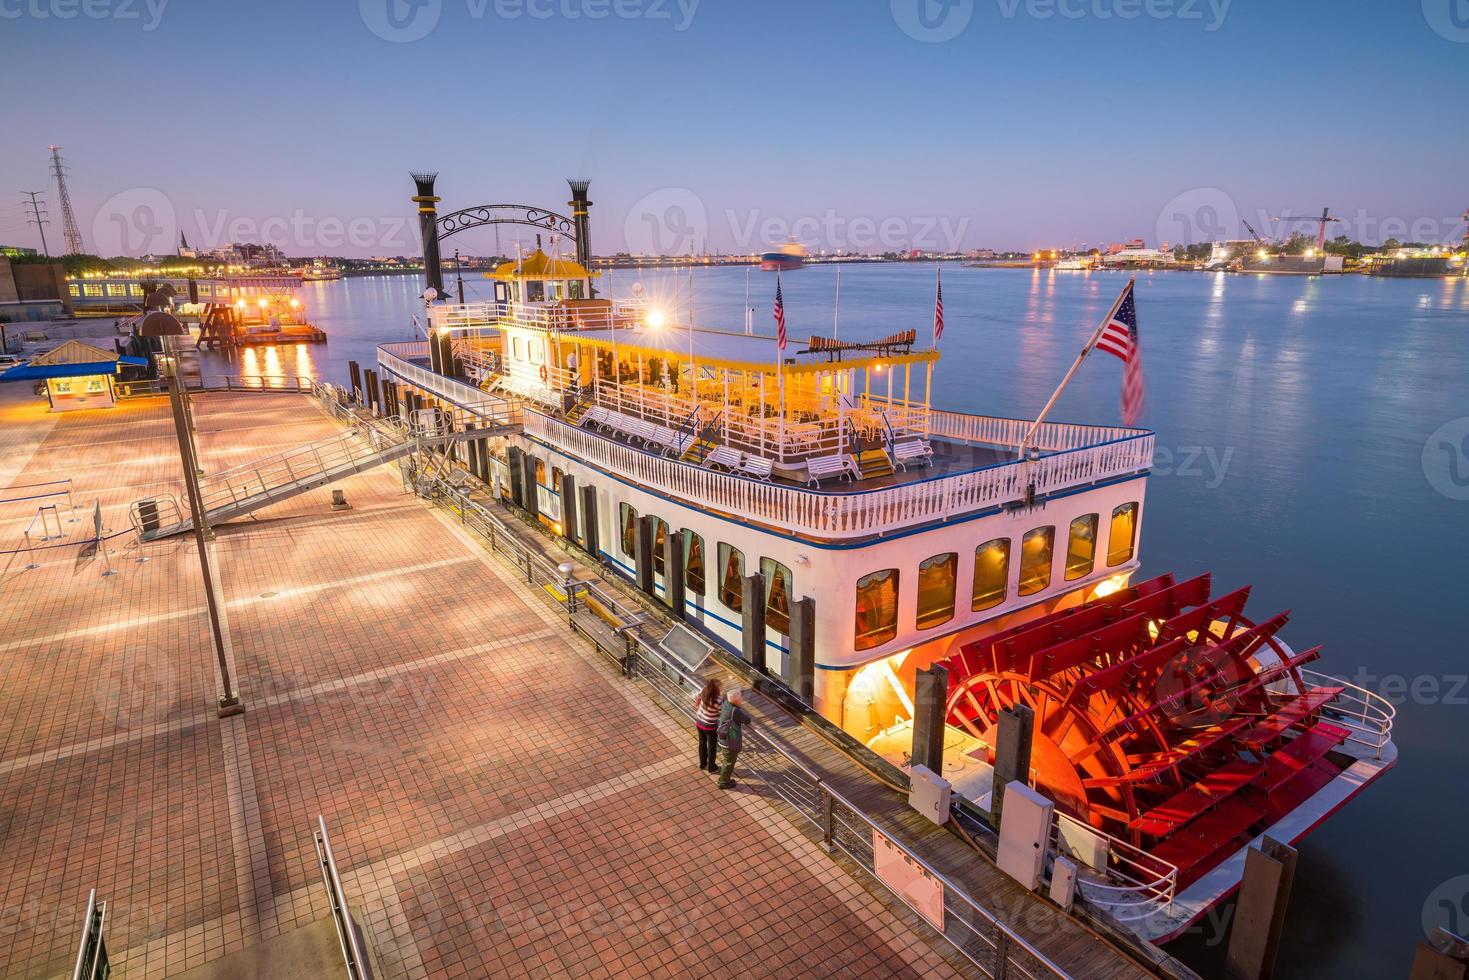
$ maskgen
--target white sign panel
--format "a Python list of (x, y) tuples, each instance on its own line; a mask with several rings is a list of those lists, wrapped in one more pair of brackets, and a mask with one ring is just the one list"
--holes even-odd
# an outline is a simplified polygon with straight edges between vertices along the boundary
[(944, 895), (942, 882), (874, 828), (873, 836), (874, 869), (879, 879), (940, 932), (944, 930)]

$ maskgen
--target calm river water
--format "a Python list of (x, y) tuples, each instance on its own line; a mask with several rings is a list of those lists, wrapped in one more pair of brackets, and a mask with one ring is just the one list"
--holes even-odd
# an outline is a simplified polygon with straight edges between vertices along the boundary
[[(1360, 277), (1302, 278), (1160, 273), (1139, 276), (1137, 301), (1146, 383), (1145, 424), (1157, 431), (1158, 456), (1142, 536), (1143, 574), (1213, 572), (1216, 594), (1251, 582), (1256, 619), (1285, 608), (1294, 611), (1284, 636), (1297, 650), (1324, 643), (1322, 669), (1386, 691), (1398, 704), (1396, 768), (1304, 841), (1285, 937), (1279, 976), (1376, 978), (1405, 975), (1426, 922), (1469, 930), (1469, 658), (1464, 651), (1469, 540), (1469, 280), (1389, 280)], [(943, 269), (947, 327), (934, 386), (939, 406), (981, 414), (1021, 416), (1036, 413), (1126, 279), (1123, 274), (967, 269), (955, 264)], [(231, 373), (311, 375), (344, 382), (349, 358), (370, 366), (376, 343), (407, 339), (421, 281), (405, 275), (305, 285), (302, 298), (331, 339), (326, 345), (248, 352)], [(740, 268), (683, 272), (618, 272), (600, 282), (603, 292), (627, 296), (634, 282), (672, 309), (693, 309), (697, 322), (740, 330), (747, 286), (757, 332), (772, 333), (773, 276)], [(839, 331), (843, 338), (876, 337), (914, 326), (925, 339), (931, 330), (934, 266), (878, 264), (842, 268)], [(1112, 423), (1118, 421), (1121, 362), (1101, 354), (1086, 364), (1053, 413), (1055, 420)], [(792, 337), (832, 331), (837, 271), (820, 265), (783, 276), (784, 297)], [(1211, 975), (1223, 957), (1216, 929), (1174, 944), (1175, 952)], [(487, 282), (465, 280), (471, 298), (487, 298)]]

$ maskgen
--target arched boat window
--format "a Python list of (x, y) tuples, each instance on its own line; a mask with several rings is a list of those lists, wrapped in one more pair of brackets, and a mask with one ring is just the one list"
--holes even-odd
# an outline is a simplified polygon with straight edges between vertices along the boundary
[(742, 578), (744, 574), (744, 556), (741, 551), (725, 543), (719, 543), (720, 582), (719, 599), (730, 610), (737, 613), (742, 611)]
[(1096, 548), (1096, 537), (1099, 520), (1099, 514), (1089, 514), (1074, 519), (1070, 524), (1065, 575), (1067, 581), (1085, 577), (1092, 572), (1095, 564)]
[(917, 629), (928, 629), (949, 621), (954, 616), (957, 569), (957, 553), (947, 553), (931, 557), (920, 563), (918, 576)]
[(1112, 512), (1109, 533), (1107, 563), (1109, 567), (1126, 563), (1133, 557), (1136, 534), (1138, 502), (1129, 502), (1118, 507)]
[(703, 598), (706, 594), (706, 572), (704, 552), (704, 541), (702, 537), (688, 529), (684, 529), (683, 536), (685, 563), (685, 588), (690, 593)]
[(790, 634), (790, 594), (792, 586), (792, 577), (790, 569), (781, 563), (770, 558), (762, 558), (760, 564), (761, 571), (764, 578), (766, 595), (766, 625), (785, 635)]
[(621, 502), (619, 506), (621, 531), (621, 546), (624, 556), (631, 557), (635, 556), (635, 543), (638, 512), (626, 502)]
[(666, 547), (668, 526), (666, 522), (661, 519), (653, 517), (654, 531), (652, 544), (654, 572), (658, 575), (666, 575)]
[(1023, 596), (1036, 594), (1049, 587), (1051, 581), (1055, 526), (1045, 526), (1030, 530), (1023, 536), (1018, 593)]
[(855, 649), (859, 651), (877, 647), (894, 639), (897, 634), (897, 620), (899, 573), (898, 569), (885, 569), (864, 576), (858, 580), (856, 588), (856, 612)]
[(1011, 542), (1009, 538), (998, 538), (982, 544), (976, 549), (974, 561), (974, 582), (972, 594), (972, 611), (978, 611), (994, 607), (1005, 600), (1008, 587)]

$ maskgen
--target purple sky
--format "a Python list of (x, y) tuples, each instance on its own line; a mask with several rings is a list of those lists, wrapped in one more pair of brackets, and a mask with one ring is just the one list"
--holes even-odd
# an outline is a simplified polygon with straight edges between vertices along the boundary
[[(1240, 220), (1283, 234), (1270, 216), (1332, 209), (1346, 220), (1333, 229), (1373, 243), (1389, 236), (1442, 241), (1463, 236), (1468, 144), (1461, 97), (1469, 78), (1469, 22), (1454, 16), (1453, 0), (1406, 0), (1402, 3), (1232, 0), (914, 0), (863, 3), (696, 0), (394, 0), (229, 4), (167, 0), (0, 0), (10, 96), (0, 108), (0, 243), (38, 245), (18, 192), (44, 189), (53, 252), (63, 244), (59, 202), (48, 174), (48, 143), (64, 146), (75, 213), (88, 250), (111, 254), (171, 250), (180, 228), (197, 247), (268, 239), (292, 254), (417, 254), (409, 169), (438, 169), (444, 208), (516, 201), (564, 209), (567, 176), (592, 178), (594, 251), (752, 250), (795, 236), (813, 248), (1031, 248), (1094, 244), (1134, 237), (1178, 243), (1241, 236)], [(494, 235), (476, 231), (452, 240), (467, 253), (494, 251)]]

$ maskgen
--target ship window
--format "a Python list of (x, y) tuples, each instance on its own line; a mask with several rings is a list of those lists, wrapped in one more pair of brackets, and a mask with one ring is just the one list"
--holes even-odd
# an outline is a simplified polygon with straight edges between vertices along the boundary
[(142, 286), (139, 284), (129, 284), (128, 291), (130, 296), (143, 296), (143, 291)]
[(1009, 576), (1010, 538), (1000, 538), (983, 543), (976, 549), (974, 561), (974, 581), (972, 595), (972, 610), (977, 611), (994, 607), (1005, 600)]
[(621, 532), (621, 547), (625, 556), (633, 557), (635, 553), (635, 538), (638, 515), (637, 511), (628, 504), (624, 502), (619, 504)]
[(1107, 565), (1114, 566), (1125, 563), (1133, 557), (1135, 543), (1138, 503), (1130, 502), (1116, 508), (1112, 513), (1109, 535)]
[(737, 613), (742, 611), (742, 578), (744, 574), (744, 557), (742, 552), (722, 542), (719, 546), (719, 560), (721, 572), (719, 600), (728, 608)]
[(89, 297), (99, 297), (103, 295), (103, 290), (101, 285), (97, 284), (82, 284), (83, 295)]
[(532, 302), (540, 302), (545, 300), (545, 283), (542, 281), (531, 281), (526, 283), (526, 291), (527, 301)]
[(523, 360), (522, 345), (522, 341), (520, 337), (514, 337), (512, 340), (512, 355), (514, 360)]
[(790, 597), (792, 578), (790, 569), (781, 563), (769, 558), (762, 558), (760, 564), (761, 572), (765, 580), (766, 606), (765, 614), (767, 626), (774, 629), (779, 633), (788, 635), (790, 631)]
[(886, 569), (865, 575), (858, 580), (856, 590), (856, 626), (855, 649), (860, 651), (877, 647), (895, 638), (897, 634), (897, 614), (899, 573), (897, 569)]
[(685, 528), (683, 535), (685, 554), (685, 587), (688, 592), (701, 597), (706, 596), (706, 576), (703, 537)]
[(574, 280), (569, 283), (569, 298), (574, 299), (583, 299), (583, 283), (579, 280)]
[(1074, 519), (1070, 525), (1065, 575), (1067, 581), (1085, 577), (1093, 570), (1096, 553), (1096, 537), (1099, 520), (1099, 514), (1090, 514)]
[(925, 629), (940, 625), (954, 618), (957, 565), (957, 553), (947, 553), (931, 557), (920, 563), (918, 577), (917, 629)]
[(664, 520), (655, 517), (653, 520), (654, 528), (652, 545), (654, 573), (658, 575), (666, 575), (666, 546), (668, 525)]
[(1046, 526), (1027, 531), (1023, 538), (1020, 563), (1019, 594), (1023, 596), (1037, 593), (1044, 590), (1050, 585), (1055, 531), (1054, 526)]
[(70, 296), (80, 296), (80, 289), (79, 285), (75, 283), (68, 284), (68, 291)]

